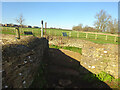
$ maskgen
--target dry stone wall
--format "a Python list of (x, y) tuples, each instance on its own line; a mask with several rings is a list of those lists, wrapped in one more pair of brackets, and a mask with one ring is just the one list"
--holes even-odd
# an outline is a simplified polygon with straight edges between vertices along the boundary
[(97, 44), (93, 43), (95, 44), (88, 44), (84, 45), (84, 47), (82, 49), (82, 54), (81, 63), (85, 65), (89, 68), (89, 70), (97, 74), (98, 72), (99, 74), (101, 70), (102, 71), (106, 72), (110, 74), (116, 78), (118, 78), (118, 45), (109, 44), (105, 44), (101, 45), (102, 44)]
[(118, 63), (120, 63), (118, 60), (118, 54), (119, 56), (118, 49), (119, 51), (118, 46), (119, 45), (111, 44), (97, 44), (89, 41), (77, 39), (69, 38), (64, 38), (63, 36), (62, 42), (63, 43), (59, 44), (60, 42), (59, 38), (55, 37), (51, 37), (53, 38), (49, 40), (52, 40), (48, 42), (50, 43), (48, 44), (51, 44), (63, 46), (70, 46), (75, 47), (82, 48), (82, 56), (80, 62), (83, 66), (84, 66), (89, 70), (92, 72), (97, 74), (101, 72), (102, 71), (103, 71), (110, 74), (116, 78), (118, 78)]
[(18, 44), (14, 44), (6, 45), (2, 47), (2, 87), (5, 88), (28, 88), (32, 83), (34, 79), (34, 77), (37, 73), (38, 68), (42, 60), (44, 55), (47, 51), (49, 47), (48, 45), (48, 41), (44, 38), (38, 39), (40, 38), (34, 38), (32, 37), (28, 39), (28, 42), (22, 41), (21, 45), (20, 43)]

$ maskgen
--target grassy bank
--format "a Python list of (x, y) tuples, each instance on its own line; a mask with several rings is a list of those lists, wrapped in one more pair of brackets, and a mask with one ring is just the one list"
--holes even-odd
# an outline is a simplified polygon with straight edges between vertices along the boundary
[(69, 47), (63, 46), (65, 47), (53, 45), (49, 45), (49, 49), (50, 48), (63, 49), (69, 50), (72, 51), (77, 52), (81, 54), (82, 54), (82, 49), (81, 48), (73, 47)]

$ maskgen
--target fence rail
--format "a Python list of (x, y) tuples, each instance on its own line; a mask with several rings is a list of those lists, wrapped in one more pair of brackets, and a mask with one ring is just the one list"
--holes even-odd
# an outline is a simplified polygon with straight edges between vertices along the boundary
[[(118, 41), (118, 39), (120, 36), (116, 34), (112, 35), (114, 34), (99, 33), (91, 32), (86, 32), (74, 31), (60, 30), (51, 29), (47, 29), (46, 32), (47, 35), (60, 36), (62, 36), (62, 32), (66, 32), (67, 33), (67, 37), (76, 38), (81, 38), (88, 39), (93, 40), (91, 39), (96, 40), (102, 40), (107, 41), (114, 42)], [(34, 35), (38, 36), (39, 35), (40, 37), (41, 30), (38, 28), (35, 29), (31, 28), (22, 28), (24, 29), (20, 30), (20, 34), (23, 35), (24, 33), (24, 31), (31, 31)], [(6, 34), (14, 34), (15, 36), (15, 32), (16, 34), (15, 28), (9, 27), (0, 27), (1, 28), (3, 33)]]
[[(80, 33), (85, 33), (94, 34), (105, 35), (114, 36), (120, 37), (120, 35), (119, 34), (115, 34), (113, 35), (113, 34), (101, 33), (89, 32), (82, 32)], [(78, 32), (79, 32), (79, 31), (78, 30)]]
[[(83, 32), (78, 32), (80, 31), (76, 32), (70, 31), (72, 32), (68, 31), (70, 32), (63, 31), (66, 32), (68, 37), (82, 38), (91, 39), (89, 38), (97, 40), (98, 39), (103, 39), (107, 41), (108, 40), (113, 39), (110, 41), (114, 41), (114, 42), (118, 41), (118, 39), (120, 36), (116, 35), (109, 34), (99, 33)], [(50, 30), (46, 33), (49, 35), (61, 36), (62, 36), (62, 34), (63, 30), (61, 33), (61, 35), (59, 34), (57, 35), (56, 32), (54, 32)], [(49, 32), (49, 33), (48, 34), (48, 32)], [(54, 35), (54, 33), (55, 33), (55, 34)]]

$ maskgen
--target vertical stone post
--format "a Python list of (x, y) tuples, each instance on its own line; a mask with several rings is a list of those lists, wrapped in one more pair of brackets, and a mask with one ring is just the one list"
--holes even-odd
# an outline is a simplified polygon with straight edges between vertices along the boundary
[(18, 26), (16, 29), (16, 38), (19, 39), (20, 39), (20, 32)]
[(46, 34), (47, 22), (45, 22), (45, 37), (46, 35)]
[(41, 20), (41, 37), (43, 37), (43, 20)]

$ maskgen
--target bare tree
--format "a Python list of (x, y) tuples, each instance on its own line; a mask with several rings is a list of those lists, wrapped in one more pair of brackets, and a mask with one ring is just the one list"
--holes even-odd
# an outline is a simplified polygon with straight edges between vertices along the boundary
[(118, 19), (118, 32), (120, 32), (120, 19)]
[(114, 19), (114, 26), (115, 32), (118, 32), (118, 20), (116, 19)]
[(107, 29), (109, 33), (110, 31), (113, 35), (113, 33), (117, 33), (118, 31), (118, 23), (117, 19), (112, 20), (112, 18), (108, 23)]
[(79, 24), (78, 26), (82, 28), (83, 28), (83, 24)]
[(73, 26), (72, 30), (78, 31), (82, 31), (83, 27), (83, 24), (79, 24), (78, 26)]
[(102, 10), (100, 12), (96, 14), (95, 18), (97, 19), (95, 23), (94, 24), (97, 30), (105, 32), (106, 30), (106, 28), (111, 17), (110, 15), (106, 14), (106, 12)]
[(16, 20), (16, 22), (20, 24), (21, 30), (22, 32), (23, 23), (25, 20), (23, 17), (22, 13)]

